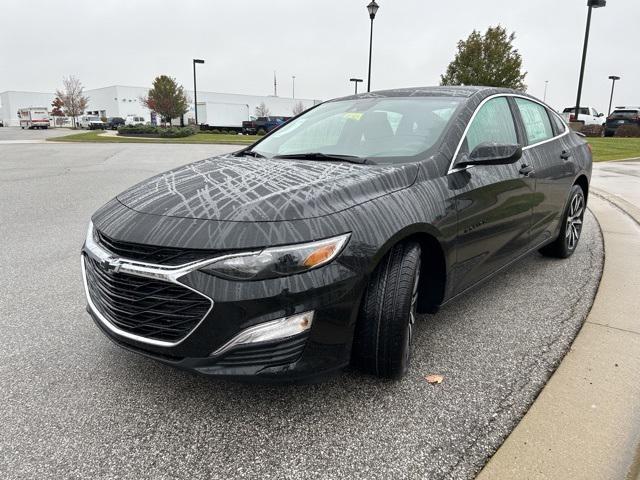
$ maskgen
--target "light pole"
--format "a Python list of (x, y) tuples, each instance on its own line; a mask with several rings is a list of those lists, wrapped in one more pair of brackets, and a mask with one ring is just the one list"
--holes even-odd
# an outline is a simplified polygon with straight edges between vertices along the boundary
[(292, 76), (292, 98), (295, 99), (295, 81), (296, 75)]
[(544, 94), (543, 98), (543, 102), (546, 102), (547, 93), (549, 81), (547, 79), (545, 82)]
[(355, 83), (355, 95), (359, 94), (358, 93), (358, 83), (364, 82), (362, 81), (364, 80), (357, 78), (351, 78), (350, 81)]
[(195, 117), (195, 121), (196, 127), (198, 124), (197, 100), (197, 95), (196, 74), (196, 64), (205, 64), (204, 60), (200, 59), (193, 59), (193, 65), (194, 87), (194, 103)]
[(620, 80), (622, 78), (618, 76), (610, 76), (608, 77), (611, 81), (612, 79), (612, 84), (610, 100), (608, 111), (608, 117), (611, 113), (611, 110), (613, 102), (614, 90), (616, 81)]
[(579, 121), (579, 113), (581, 98), (584, 75), (586, 59), (588, 47), (591, 20), (592, 10), (594, 8), (606, 7), (606, 0), (588, 0), (587, 3), (588, 9), (587, 22), (584, 41), (582, 58), (580, 74), (578, 88), (575, 112), (575, 121)]
[(367, 8), (371, 22), (370, 33), (370, 42), (369, 57), (368, 80), (368, 86), (367, 91), (370, 92), (371, 88), (371, 73), (372, 51), (373, 25), (374, 20), (379, 7), (379, 5), (373, 0), (367, 5)]

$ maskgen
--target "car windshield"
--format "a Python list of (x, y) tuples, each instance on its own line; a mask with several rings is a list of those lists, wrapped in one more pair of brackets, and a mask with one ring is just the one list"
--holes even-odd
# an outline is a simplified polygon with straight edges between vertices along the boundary
[(306, 155), (306, 159), (327, 160), (330, 155), (373, 159), (372, 163), (399, 162), (409, 160), (431, 148), (440, 138), (457, 108), (463, 100), (450, 97), (393, 97), (344, 100), (328, 102), (313, 109), (287, 124), (255, 146), (253, 152), (266, 157)]

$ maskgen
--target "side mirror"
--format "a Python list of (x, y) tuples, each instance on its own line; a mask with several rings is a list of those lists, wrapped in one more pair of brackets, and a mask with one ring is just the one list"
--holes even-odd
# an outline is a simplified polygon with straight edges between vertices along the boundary
[(600, 113), (599, 112), (598, 117), (603, 117), (604, 115), (604, 113)]
[(469, 156), (456, 164), (457, 167), (463, 167), (471, 165), (503, 165), (515, 163), (522, 157), (522, 146), (515, 144), (505, 144), (485, 142), (475, 147)]

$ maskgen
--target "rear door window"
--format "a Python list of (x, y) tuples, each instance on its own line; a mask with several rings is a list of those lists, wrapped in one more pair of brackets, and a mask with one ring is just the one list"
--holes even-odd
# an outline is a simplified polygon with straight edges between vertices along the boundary
[(515, 99), (528, 137), (528, 144), (531, 145), (553, 138), (554, 134), (546, 107), (532, 101), (519, 97)]

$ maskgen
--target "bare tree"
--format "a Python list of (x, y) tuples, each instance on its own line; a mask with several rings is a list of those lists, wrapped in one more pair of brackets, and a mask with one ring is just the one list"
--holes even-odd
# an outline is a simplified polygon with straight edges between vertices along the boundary
[(294, 106), (292, 110), (293, 115), (296, 116), (303, 112), (305, 109), (303, 103), (300, 101), (298, 101)]
[(65, 115), (73, 117), (72, 118), (73, 129), (76, 127), (76, 117), (84, 113), (90, 98), (84, 95), (84, 88), (78, 78), (73, 76), (63, 77), (63, 90), (56, 90), (56, 95), (62, 102), (62, 107)]
[(255, 113), (256, 117), (263, 117), (270, 116), (271, 113), (269, 108), (266, 106), (264, 102), (263, 102), (257, 106), (255, 110)]

